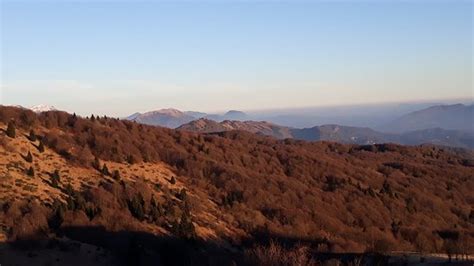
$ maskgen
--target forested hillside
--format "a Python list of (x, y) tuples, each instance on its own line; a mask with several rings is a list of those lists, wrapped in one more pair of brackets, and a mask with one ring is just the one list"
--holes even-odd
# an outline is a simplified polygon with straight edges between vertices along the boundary
[[(0, 221), (6, 238), (10, 241), (32, 241), (36, 239), (50, 239), (63, 235), (71, 239), (112, 250), (132, 249), (140, 259), (148, 253), (147, 244), (178, 243), (187, 247), (175, 259), (173, 252), (152, 249), (164, 264), (194, 263), (208, 265), (219, 262), (209, 260), (209, 254), (214, 254), (213, 258), (222, 258), (223, 263), (254, 264), (266, 256), (260, 245), (265, 247), (272, 238), (284, 252), (312, 260), (314, 254), (324, 253), (412, 251), (467, 254), (473, 252), (474, 232), (474, 157), (470, 151), (426, 146), (408, 147), (391, 144), (365, 145), (346, 145), (328, 142), (309, 142), (293, 140), (280, 140), (239, 131), (210, 134), (191, 133), (150, 126), (104, 117), (81, 117), (57, 111), (36, 114), (28, 110), (11, 107), (0, 107), (0, 125), (4, 129), (0, 136), (2, 181)], [(35, 191), (12, 193), (23, 181), (37, 186)], [(294, 247), (297, 242), (307, 248), (304, 252)], [(115, 237), (127, 243), (116, 247)], [(87, 235), (79, 231), (97, 227)], [(131, 237), (132, 232), (147, 234)], [(237, 256), (242, 252), (248, 256)]]

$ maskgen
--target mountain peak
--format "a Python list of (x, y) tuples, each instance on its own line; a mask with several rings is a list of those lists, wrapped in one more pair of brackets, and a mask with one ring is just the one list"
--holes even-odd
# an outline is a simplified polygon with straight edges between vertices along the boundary
[(55, 111), (57, 110), (54, 106), (43, 104), (38, 104), (40, 105), (36, 105), (29, 108), (30, 109), (35, 112), (38, 113), (51, 111)]
[(131, 120), (144, 124), (162, 126), (171, 128), (175, 128), (181, 125), (189, 122), (195, 119), (195, 118), (179, 110), (172, 108), (164, 108), (166, 109), (161, 109), (153, 111), (142, 113), (136, 113), (131, 115), (126, 119)]
[(172, 115), (181, 115), (185, 114), (181, 111), (177, 109), (173, 108), (165, 108), (163, 109), (162, 109), (155, 111), (163, 114)]
[(241, 111), (235, 110), (229, 110), (228, 112), (224, 114), (223, 119), (226, 120), (244, 120), (248, 119), (248, 115), (245, 113)]
[(243, 115), (241, 114), (246, 115), (244, 112), (236, 110), (230, 110), (224, 115), (234, 115), (236, 114)]

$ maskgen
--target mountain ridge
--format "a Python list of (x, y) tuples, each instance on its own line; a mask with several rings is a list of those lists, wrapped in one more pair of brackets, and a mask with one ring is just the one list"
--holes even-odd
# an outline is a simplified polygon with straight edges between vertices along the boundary
[(466, 133), (461, 131), (449, 130), (438, 128), (412, 131), (400, 134), (379, 132), (367, 127), (354, 127), (331, 124), (299, 129), (282, 126), (264, 121), (231, 121), (227, 120), (220, 122), (207, 119), (198, 119), (183, 125), (177, 128), (179, 130), (209, 133), (215, 133), (236, 130), (240, 130), (273, 137), (280, 139), (290, 138), (309, 141), (334, 141), (342, 143), (363, 144), (387, 143), (389, 142), (408, 145), (433, 144), (474, 149), (474, 134)]
[(474, 104), (467, 105), (461, 104), (454, 104), (452, 105), (439, 105), (433, 106), (420, 110), (409, 113), (381, 127), (385, 132), (402, 133), (412, 131), (436, 128), (442, 128), (448, 130), (457, 130), (474, 132)]

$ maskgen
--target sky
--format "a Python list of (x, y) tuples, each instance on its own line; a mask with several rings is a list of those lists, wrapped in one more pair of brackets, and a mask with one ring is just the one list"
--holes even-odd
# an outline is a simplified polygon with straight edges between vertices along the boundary
[(473, 99), (473, 1), (467, 1), (244, 1), (186, 1), (174, 2), (152, 1), (17, 1), (1, 0), (0, 104), (29, 106), (40, 104), (53, 105), (59, 109), (82, 114), (103, 114), (123, 116), (133, 113), (172, 107), (183, 110), (216, 111), (233, 109), (246, 110), (414, 101), (425, 101), (449, 99)]

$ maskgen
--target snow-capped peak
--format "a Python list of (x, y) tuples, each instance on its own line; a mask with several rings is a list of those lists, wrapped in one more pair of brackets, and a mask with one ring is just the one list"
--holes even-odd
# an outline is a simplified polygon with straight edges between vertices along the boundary
[(53, 106), (42, 104), (39, 105), (35, 105), (37, 106), (30, 107), (31, 110), (37, 113), (45, 112), (49, 111), (53, 111), (58, 110)]

